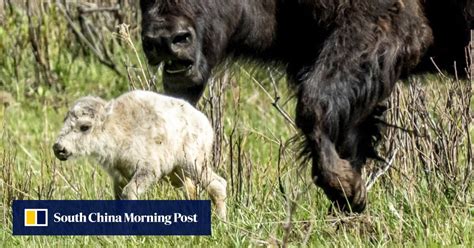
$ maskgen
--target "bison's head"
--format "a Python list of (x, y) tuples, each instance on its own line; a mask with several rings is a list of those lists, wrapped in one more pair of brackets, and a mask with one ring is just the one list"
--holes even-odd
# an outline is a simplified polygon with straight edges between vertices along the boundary
[(53, 147), (54, 153), (57, 158), (63, 161), (66, 160), (72, 156), (89, 155), (95, 147), (94, 144), (95, 139), (94, 134), (101, 120), (106, 102), (100, 98), (88, 96), (90, 97), (84, 97), (76, 101), (72, 108), (69, 110), (65, 119), (63, 127)]
[(204, 8), (203, 3), (211, 1), (185, 0), (140, 0), (142, 15), (142, 40), (144, 51), (151, 65), (163, 65), (163, 80), (164, 88), (167, 94), (185, 99), (194, 104), (199, 98), (210, 75), (211, 68), (215, 65), (222, 50), (223, 39), (220, 30), (216, 30), (218, 20), (215, 8)]

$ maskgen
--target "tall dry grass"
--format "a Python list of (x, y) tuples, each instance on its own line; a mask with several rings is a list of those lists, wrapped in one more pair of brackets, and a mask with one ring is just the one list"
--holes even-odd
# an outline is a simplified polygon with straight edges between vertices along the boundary
[[(440, 243), (464, 245), (461, 230), (474, 226), (455, 218), (469, 219), (474, 208), (473, 173), (473, 112), (472, 79), (461, 80), (440, 74), (413, 78), (399, 84), (387, 103), (386, 121), (389, 125), (379, 149), (386, 162), (370, 162), (364, 174), (372, 186), (369, 192), (370, 204), (367, 212), (361, 215), (346, 215), (327, 216), (327, 201), (311, 182), (308, 167), (299, 167), (296, 157), (298, 150), (293, 144), (293, 137), (297, 132), (292, 121), (294, 114), (294, 98), (280, 72), (236, 63), (218, 69), (198, 107), (208, 115), (216, 131), (213, 165), (228, 179), (230, 222), (216, 228), (215, 240), (198, 240), (211, 245), (216, 243), (238, 245), (298, 245), (325, 244), (354, 245), (354, 239), (360, 246), (392, 242), (413, 244), (429, 237)], [(11, 92), (17, 105), (0, 105), (1, 124), (0, 175), (1, 223), (8, 234), (4, 238), (12, 243), (27, 241), (10, 237), (11, 219), (11, 204), (13, 199), (111, 199), (110, 192), (104, 189), (106, 178), (96, 169), (71, 168), (58, 164), (51, 152), (51, 142), (65, 106), (75, 97), (92, 93), (110, 96), (122, 90), (139, 89), (160, 90), (160, 77), (155, 68), (148, 68), (140, 49), (135, 1), (29, 1), (22, 1), (21, 5), (5, 0), (0, 2), (1, 22), (7, 30), (18, 31), (8, 39), (0, 40), (0, 51), (9, 52), (8, 59), (1, 60), (5, 67), (0, 72), (0, 89)], [(139, 244), (149, 239), (136, 238), (129, 241), (118, 238), (107, 239), (106, 244)], [(77, 238), (74, 245), (103, 244), (100, 240), (88, 241)], [(108, 81), (125, 82), (124, 89), (111, 89)], [(95, 82), (88, 82), (92, 76), (89, 72), (105, 86), (91, 87)], [(48, 239), (36, 239), (37, 244), (48, 244)], [(101, 75), (103, 71), (100, 66), (107, 68), (112, 73)], [(91, 166), (89, 161), (79, 161), (78, 165)], [(86, 82), (77, 86), (77, 77)], [(452, 233), (440, 227), (456, 229)], [(16, 27), (16, 22), (23, 23), (22, 27)], [(83, 183), (76, 179), (85, 178)], [(453, 235), (444, 238), (445, 233)], [(238, 243), (248, 239), (248, 243)]]

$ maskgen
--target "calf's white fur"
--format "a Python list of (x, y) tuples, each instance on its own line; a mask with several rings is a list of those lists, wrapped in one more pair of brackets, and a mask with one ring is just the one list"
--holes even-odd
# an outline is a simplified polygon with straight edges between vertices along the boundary
[(168, 176), (173, 186), (179, 187), (184, 186), (189, 197), (195, 196), (195, 185), (199, 184), (207, 190), (216, 208), (217, 215), (222, 218), (226, 218), (226, 181), (212, 170), (209, 162), (213, 141), (213, 130), (206, 116), (185, 101), (146, 91), (132, 91), (108, 102), (98, 97), (84, 97), (76, 101), (68, 112), (62, 129), (53, 148), (56, 155), (61, 161), (73, 157), (90, 155), (98, 159), (99, 163), (107, 170), (114, 181), (115, 199), (136, 199), (151, 186), (163, 177)]

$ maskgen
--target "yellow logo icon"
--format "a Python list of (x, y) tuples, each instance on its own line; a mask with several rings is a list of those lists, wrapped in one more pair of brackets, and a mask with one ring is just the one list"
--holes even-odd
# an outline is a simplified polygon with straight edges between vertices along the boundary
[(34, 227), (48, 226), (48, 210), (46, 209), (25, 209), (24, 212), (24, 222), (25, 226)]

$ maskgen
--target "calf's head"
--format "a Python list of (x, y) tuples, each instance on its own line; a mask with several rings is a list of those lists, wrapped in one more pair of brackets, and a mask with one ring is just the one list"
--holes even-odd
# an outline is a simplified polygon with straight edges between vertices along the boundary
[(64, 120), (64, 124), (53, 146), (54, 153), (57, 158), (63, 161), (73, 156), (90, 155), (94, 146), (94, 142), (96, 142), (94, 135), (99, 130), (96, 130), (98, 126), (101, 122), (101, 118), (104, 114), (104, 109), (106, 102), (100, 98), (88, 96), (77, 100), (68, 112)]

